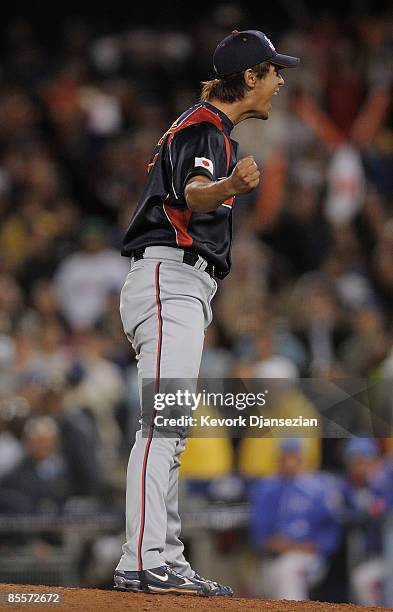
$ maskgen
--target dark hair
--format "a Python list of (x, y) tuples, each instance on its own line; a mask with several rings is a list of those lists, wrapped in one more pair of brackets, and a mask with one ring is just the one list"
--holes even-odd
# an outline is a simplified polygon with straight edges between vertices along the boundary
[[(244, 71), (218, 79), (202, 82), (201, 101), (206, 101), (212, 98), (215, 98), (222, 102), (231, 103), (242, 99), (249, 89), (244, 80)], [(262, 78), (269, 72), (270, 62), (263, 62), (251, 68), (259, 80)]]

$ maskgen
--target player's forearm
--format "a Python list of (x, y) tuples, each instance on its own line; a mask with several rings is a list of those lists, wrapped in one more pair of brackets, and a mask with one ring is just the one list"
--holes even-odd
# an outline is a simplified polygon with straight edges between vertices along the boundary
[(204, 213), (213, 211), (229, 198), (230, 198), (236, 194), (229, 178), (213, 182), (208, 180), (205, 183), (200, 180), (194, 180), (187, 184), (185, 191), (185, 196), (188, 208), (192, 211)]
[(238, 161), (230, 177), (217, 181), (211, 181), (208, 177), (200, 175), (194, 177), (188, 182), (184, 191), (186, 201), (189, 209), (194, 212), (212, 212), (224, 202), (233, 196), (247, 193), (258, 186), (260, 173), (252, 155)]

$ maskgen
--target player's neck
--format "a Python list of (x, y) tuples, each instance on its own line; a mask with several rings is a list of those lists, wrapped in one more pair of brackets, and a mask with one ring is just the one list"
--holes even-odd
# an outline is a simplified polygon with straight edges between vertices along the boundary
[(228, 103), (222, 102), (214, 98), (208, 100), (208, 102), (217, 108), (227, 116), (234, 125), (235, 125), (246, 119), (253, 117), (252, 111), (246, 109), (243, 101)]

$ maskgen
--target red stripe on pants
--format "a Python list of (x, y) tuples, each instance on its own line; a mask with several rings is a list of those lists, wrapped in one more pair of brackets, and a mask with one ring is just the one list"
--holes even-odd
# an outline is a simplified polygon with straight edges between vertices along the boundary
[[(142, 546), (145, 523), (145, 508), (146, 486), (146, 476), (147, 464), (154, 428), (155, 409), (153, 410), (152, 415), (149, 434), (146, 444), (142, 469), (142, 488), (140, 529), (138, 543), (138, 567), (139, 571), (143, 571), (142, 556)], [(156, 394), (159, 390), (160, 373), (161, 359), (162, 337), (162, 309), (160, 295), (159, 273), (161, 262), (158, 262), (156, 266), (155, 273), (156, 302), (157, 306), (158, 330), (158, 340), (156, 366)]]

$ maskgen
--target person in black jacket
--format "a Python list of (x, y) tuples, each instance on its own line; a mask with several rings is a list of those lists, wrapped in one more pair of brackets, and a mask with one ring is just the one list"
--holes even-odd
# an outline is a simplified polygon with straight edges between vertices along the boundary
[(58, 428), (55, 421), (49, 417), (37, 417), (29, 419), (26, 423), (24, 433), (24, 442), (26, 450), (26, 456), (9, 473), (5, 475), (0, 483), (0, 512), (8, 514), (19, 513), (33, 513), (58, 511), (62, 508), (72, 488), (69, 466), (63, 454), (59, 449), (59, 439)]

